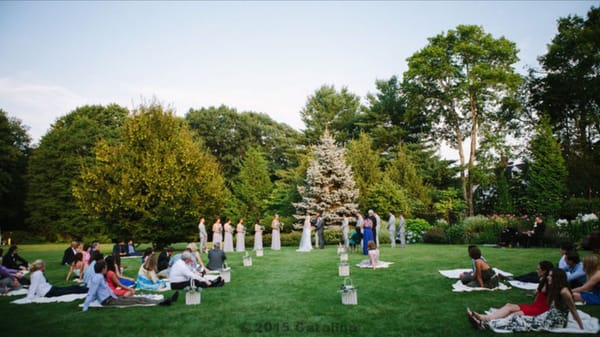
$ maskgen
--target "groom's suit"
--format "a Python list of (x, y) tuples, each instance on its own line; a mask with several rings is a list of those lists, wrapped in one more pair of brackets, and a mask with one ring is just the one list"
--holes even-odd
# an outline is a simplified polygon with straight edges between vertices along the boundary
[(313, 225), (316, 231), (318, 236), (319, 246), (320, 249), (323, 249), (325, 244), (324, 235), (324, 220), (319, 216), (313, 221)]

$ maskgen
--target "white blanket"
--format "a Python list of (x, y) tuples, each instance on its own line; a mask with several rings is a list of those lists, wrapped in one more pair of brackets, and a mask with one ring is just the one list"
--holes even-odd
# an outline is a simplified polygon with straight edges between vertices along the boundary
[[(460, 274), (465, 272), (469, 272), (473, 270), (471, 269), (453, 269), (451, 270), (439, 270), (439, 273), (448, 278), (454, 279), (458, 279)], [(508, 272), (506, 272), (497, 268), (493, 268), (494, 271), (499, 275), (501, 275), (505, 277), (513, 277), (514, 275)]]
[(523, 282), (516, 280), (509, 280), (508, 282), (514, 287), (516, 288), (528, 290), (537, 290), (538, 284), (538, 283)]
[[(583, 330), (580, 329), (577, 323), (573, 318), (571, 313), (569, 313), (567, 327), (563, 328), (556, 328), (545, 330), (554, 333), (568, 333), (591, 334), (596, 334), (600, 331), (600, 327), (598, 319), (580, 310), (577, 311), (582, 321), (584, 328)], [(497, 333), (512, 333), (512, 331), (492, 328), (491, 330)], [(497, 309), (492, 308), (485, 313), (489, 314)], [(503, 319), (509, 319), (512, 315), (505, 318)]]
[(36, 297), (32, 300), (28, 300), (27, 298), (23, 298), (12, 301), (11, 303), (16, 304), (42, 303), (70, 302), (80, 299), (84, 299), (88, 294), (69, 294), (55, 297)]
[(459, 280), (457, 282), (452, 285), (452, 291), (455, 292), (462, 292), (483, 291), (505, 290), (512, 289), (506, 285), (502, 283), (500, 283), (498, 287), (490, 289), (489, 288), (475, 287), (469, 287), (465, 285)]
[(23, 288), (16, 290), (12, 290), (5, 294), (2, 295), (4, 296), (8, 296), (23, 295), (27, 295), (28, 291), (28, 289)]

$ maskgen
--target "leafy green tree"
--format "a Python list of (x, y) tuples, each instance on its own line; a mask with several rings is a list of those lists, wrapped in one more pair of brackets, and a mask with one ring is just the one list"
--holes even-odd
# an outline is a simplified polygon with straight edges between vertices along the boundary
[[(273, 214), (278, 213), (282, 222), (289, 224), (296, 222), (294, 216), (296, 212), (294, 204), (300, 202), (302, 199), (297, 187), (305, 184), (304, 179), (306, 175), (309, 159), (308, 161), (309, 155), (302, 155), (299, 160), (299, 164), (297, 167), (289, 168), (286, 170), (279, 170), (277, 173), (277, 179), (274, 183), (274, 187), (269, 200), (268, 207), (268, 211)], [(289, 230), (291, 226), (286, 226), (283, 230)]]
[(306, 139), (309, 144), (317, 144), (326, 129), (333, 134), (337, 143), (344, 145), (352, 139), (358, 137), (359, 131), (358, 123), (360, 116), (360, 97), (352, 93), (345, 87), (338, 92), (333, 85), (324, 85), (316, 90), (314, 94), (308, 97), (306, 104), (300, 113), (306, 128), (304, 132)]
[(104, 233), (102, 224), (89, 219), (81, 211), (72, 195), (73, 184), (79, 175), (81, 165), (88, 163), (93, 160), (93, 153), (96, 142), (102, 139), (108, 142), (114, 142), (118, 137), (119, 129), (126, 119), (128, 114), (127, 109), (114, 104), (106, 106), (83, 106), (58, 119), (52, 126), (49, 132), (41, 138), (39, 146), (33, 151), (29, 161), (27, 178), (28, 184), (28, 190), (26, 205), (29, 215), (27, 222), (30, 229), (45, 236), (49, 240), (53, 241), (57, 239), (81, 238)]
[(540, 124), (536, 127), (536, 134), (530, 145), (530, 153), (531, 159), (529, 163), (529, 169), (526, 184), (526, 201), (527, 209), (530, 214), (541, 213), (547, 215), (557, 215), (562, 205), (567, 188), (566, 184), (567, 172), (564, 160), (562, 156), (560, 147), (558, 143), (553, 137), (551, 128), (547, 120), (543, 119)]
[(359, 139), (351, 140), (347, 147), (346, 156), (346, 160), (352, 169), (352, 174), (359, 192), (358, 202), (360, 206), (365, 207), (369, 205), (368, 200), (372, 198), (369, 195), (369, 187), (377, 182), (381, 181), (383, 175), (380, 166), (381, 159), (377, 152), (373, 149), (373, 143), (371, 137), (367, 134), (361, 132)]
[(418, 172), (416, 167), (413, 163), (413, 160), (405, 147), (400, 146), (395, 158), (386, 167), (386, 176), (397, 185), (403, 187), (410, 201), (410, 204), (413, 210), (418, 208), (421, 212), (431, 204), (431, 199), (429, 195), (429, 188), (424, 184), (423, 179)]
[[(503, 144), (508, 131), (516, 125), (511, 124), (517, 112), (515, 97), (521, 78), (512, 67), (518, 61), (516, 45), (503, 37), (497, 39), (484, 32), (480, 26), (460, 25), (455, 29), (429, 39), (428, 45), (408, 58), (408, 69), (404, 74), (403, 88), (407, 96), (408, 106), (412, 114), (425, 114), (424, 120), (431, 122), (431, 137), (438, 142), (444, 141), (459, 152), (460, 174), (463, 196), (468, 208), (469, 215), (473, 215), (474, 170), (477, 164), (478, 145), (484, 137), (486, 142), (492, 144)], [(465, 155), (464, 142), (468, 139), (469, 152)]]
[(568, 185), (571, 194), (587, 196), (591, 192), (599, 192), (600, 185), (600, 74), (598, 70), (600, 62), (600, 8), (592, 7), (587, 14), (587, 18), (576, 16), (570, 16), (558, 19), (558, 32), (549, 45), (547, 53), (539, 58), (542, 70), (533, 74), (535, 78), (532, 87), (531, 103), (543, 114), (549, 117), (554, 133), (558, 135), (569, 172)]
[(402, 213), (407, 217), (411, 217), (413, 213), (405, 188), (394, 181), (390, 179), (389, 175), (384, 175), (382, 179), (373, 183), (367, 187), (367, 196), (365, 201), (365, 205), (368, 205), (368, 208), (376, 210), (382, 214), (387, 214), (388, 211), (394, 211), (398, 213)]
[(194, 141), (192, 135), (184, 121), (175, 117), (172, 111), (163, 109), (160, 105), (139, 106), (139, 108), (122, 128), (120, 142), (114, 144), (101, 140), (96, 144), (94, 161), (83, 166), (80, 179), (73, 190), (79, 205), (87, 213), (102, 220), (107, 226), (112, 235), (118, 237), (132, 237), (141, 242), (154, 242), (159, 246), (187, 239), (191, 233), (196, 233), (197, 218), (201, 215), (210, 220), (221, 214), (226, 194), (224, 181), (218, 163), (201, 142)]
[(25, 127), (20, 120), (12, 117), (8, 117), (6, 112), (0, 109), (0, 221), (3, 230), (10, 229), (19, 229), (23, 226), (25, 217), (25, 208), (24, 204), (26, 187), (25, 178), (26, 167), (30, 152), (30, 138)]
[(396, 76), (392, 76), (389, 80), (379, 80), (375, 83), (378, 91), (374, 94), (367, 94), (368, 106), (364, 108), (365, 114), (361, 116), (359, 124), (363, 131), (368, 133), (373, 140), (373, 143), (378, 150), (392, 152), (395, 147), (401, 143), (416, 143), (421, 141), (429, 130), (430, 124), (425, 121), (426, 115), (408, 114), (406, 99), (402, 91), (401, 83)]
[(236, 203), (238, 207), (234, 214), (239, 217), (252, 220), (263, 217), (268, 205), (269, 196), (271, 195), (273, 187), (268, 170), (267, 163), (262, 152), (258, 148), (252, 147), (246, 153), (246, 155), (242, 162), (237, 181), (234, 186), (233, 193), (239, 202)]
[(329, 225), (340, 225), (344, 214), (355, 214), (358, 209), (356, 202), (358, 195), (351, 169), (346, 163), (343, 149), (336, 146), (334, 140), (326, 129), (321, 139), (321, 144), (313, 146), (314, 159), (310, 160), (306, 175), (306, 185), (298, 186), (298, 190), (303, 199), (299, 202), (294, 204), (297, 210), (296, 219), (303, 219), (307, 213), (313, 215), (319, 212)]
[(232, 183), (239, 172), (241, 159), (245, 157), (246, 151), (252, 147), (258, 147), (265, 155), (271, 180), (275, 179), (275, 171), (297, 166), (298, 146), (301, 142), (302, 134), (285, 124), (278, 123), (272, 120), (268, 115), (254, 112), (246, 112), (238, 113), (235, 109), (222, 105), (218, 107), (202, 108), (198, 110), (190, 109), (185, 118), (194, 134), (201, 139), (220, 163), (228, 183)]

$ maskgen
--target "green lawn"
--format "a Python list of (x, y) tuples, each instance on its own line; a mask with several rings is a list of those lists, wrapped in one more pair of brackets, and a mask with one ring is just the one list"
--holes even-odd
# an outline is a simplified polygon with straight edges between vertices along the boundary
[[(469, 306), (477, 311), (509, 302), (524, 303), (532, 301), (527, 292), (519, 289), (491, 292), (453, 293), (451, 289), (452, 280), (443, 277), (438, 273), (439, 269), (469, 268), (470, 264), (465, 245), (432, 245), (418, 244), (402, 249), (382, 248), (382, 260), (395, 262), (389, 269), (367, 270), (353, 266), (365, 257), (361, 254), (350, 254), (352, 282), (358, 287), (358, 306), (341, 305), (341, 296), (337, 291), (344, 281), (338, 274), (338, 256), (334, 245), (308, 253), (299, 253), (289, 246), (278, 252), (266, 249), (264, 257), (253, 257), (253, 267), (242, 267), (242, 253), (228, 253), (229, 263), (232, 268), (232, 282), (221, 288), (207, 289), (202, 294), (202, 305), (186, 306), (183, 292), (179, 301), (170, 307), (92, 308), (83, 314), (78, 306), (81, 301), (69, 303), (16, 305), (8, 303), (18, 297), (0, 297), (0, 323), (4, 336), (197, 336), (471, 336), (494, 335), (489, 331), (482, 332), (473, 330), (466, 319), (465, 308)], [(483, 254), (492, 265), (516, 275), (532, 271), (539, 260), (546, 259), (556, 262), (560, 256), (557, 248), (504, 249), (482, 247)], [(48, 261), (47, 277), (53, 285), (64, 285), (67, 268), (58, 264), (66, 245), (20, 245), (20, 254), (30, 261), (40, 257)], [(126, 275), (135, 277), (140, 263), (139, 259), (125, 259)], [(600, 306), (579, 307), (595, 317), (600, 317)], [(545, 333), (527, 333), (527, 336), (545, 336)], [(107, 251), (112, 247), (104, 245), (102, 250)]]

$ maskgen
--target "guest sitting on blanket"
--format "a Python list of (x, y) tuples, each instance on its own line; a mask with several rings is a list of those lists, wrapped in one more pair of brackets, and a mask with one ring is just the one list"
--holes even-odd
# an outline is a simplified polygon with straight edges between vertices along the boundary
[(82, 311), (87, 311), (91, 303), (97, 300), (102, 306), (118, 306), (141, 305), (155, 304), (162, 305), (169, 305), (177, 300), (179, 293), (175, 292), (172, 296), (164, 300), (156, 300), (143, 297), (132, 296), (130, 297), (119, 297), (114, 294), (109, 287), (104, 275), (107, 273), (107, 269), (105, 261), (98, 261), (94, 266), (94, 275), (91, 279), (90, 284), (89, 291), (84, 302)]
[(56, 287), (48, 283), (44, 274), (46, 269), (46, 265), (44, 261), (38, 259), (31, 265), (30, 270), (31, 274), (30, 278), (31, 284), (30, 284), (26, 298), (27, 301), (32, 301), (36, 297), (55, 297), (70, 294), (76, 294), (87, 293), (88, 287), (76, 285), (64, 287)]
[(19, 270), (9, 269), (1, 265), (0, 266), (0, 294), (4, 294), (11, 290), (16, 290), (21, 288), (21, 284), (19, 281), (19, 274), (22, 278), (22, 271)]
[[(123, 275), (123, 269), (121, 266), (121, 256), (117, 254), (113, 254), (113, 259), (115, 267), (115, 273), (116, 273), (118, 278), (119, 278), (120, 283), (128, 287), (134, 287), (135, 285), (135, 280), (129, 277)], [(110, 266), (109, 269), (110, 271)]]
[(121, 283), (120, 279), (117, 275), (116, 270), (117, 267), (114, 262), (114, 255), (112, 256), (108, 256), (105, 260), (107, 269), (106, 276), (107, 282), (109, 287), (115, 295), (120, 296), (132, 296), (135, 294), (135, 290)]
[(66, 280), (69, 281), (72, 274), (75, 274), (77, 277), (77, 281), (82, 282), (83, 280), (84, 273), (84, 269), (83, 254), (79, 252), (75, 254), (70, 265), (69, 270), (66, 277)]
[[(548, 261), (541, 261), (537, 267), (537, 272), (539, 283), (533, 304), (514, 304), (508, 303), (499, 309), (488, 315), (478, 315), (479, 320), (487, 321), (506, 317), (512, 314), (520, 315), (535, 316), (542, 314), (550, 309), (547, 296), (548, 292), (547, 281), (547, 277), (551, 270), (554, 268), (552, 263)], [(469, 313), (471, 309), (467, 309)]]
[(216, 242), (213, 247), (213, 248), (208, 251), (208, 260), (209, 258), (207, 269), (213, 271), (217, 271), (223, 268), (225, 261), (227, 258), (224, 251), (220, 249), (220, 243)]
[(174, 247), (168, 247), (168, 248), (162, 251), (159, 255), (157, 265), (158, 273), (158, 277), (161, 278), (168, 278), (169, 264), (174, 251)]
[(568, 266), (568, 270), (565, 270), (569, 284), (571, 288), (576, 288), (582, 286), (586, 281), (586, 276), (585, 272), (583, 268), (583, 264), (580, 260), (580, 256), (576, 250), (571, 250), (566, 255), (566, 262)]
[(203, 272), (206, 268), (201, 258), (198, 248), (195, 243), (189, 243), (185, 248), (189, 249), (196, 265), (195, 267), (201, 272)]
[(144, 252), (141, 259), (141, 263), (144, 264), (146, 259), (146, 257), (150, 256), (150, 255), (154, 254), (154, 251), (152, 247), (147, 247), (144, 251)]
[(376, 244), (374, 240), (370, 240), (367, 244), (368, 249), (368, 253), (369, 259), (364, 260), (359, 263), (359, 267), (364, 268), (370, 268), (374, 269), (381, 268), (387, 268), (390, 263), (388, 262), (384, 262), (379, 260), (379, 251)]
[(181, 254), (181, 258), (176, 261), (171, 268), (169, 274), (169, 278), (172, 289), (184, 289), (187, 285), (188, 287), (193, 279), (194, 287), (212, 287), (221, 286), (225, 283), (219, 276), (215, 281), (210, 281), (202, 277), (200, 273), (194, 268), (194, 261), (190, 253), (187, 251)]
[(157, 290), (166, 288), (166, 282), (163, 280), (159, 280), (156, 272), (157, 266), (157, 257), (153, 252), (150, 255), (146, 257), (146, 260), (143, 265), (140, 266), (138, 273), (136, 284), (136, 288), (140, 290)]
[(7, 268), (11, 269), (15, 269), (28, 270), (28, 262), (24, 259), (18, 255), (17, 250), (18, 252), (18, 247), (15, 245), (11, 245), (7, 253), (3, 256), (2, 260), (2, 264)]
[(573, 294), (576, 301), (581, 301), (587, 304), (600, 304), (600, 269), (599, 264), (598, 257), (594, 255), (586, 255), (583, 260), (583, 267), (586, 273), (587, 278), (587, 282), (583, 285), (574, 289), (573, 290)]
[(104, 256), (103, 255), (100, 251), (97, 250), (92, 253), (88, 267), (84, 270), (83, 283), (89, 287), (89, 281), (90, 283), (92, 277), (95, 273), (94, 270), (94, 266), (98, 261), (103, 260), (104, 260)]
[(132, 240), (128, 240), (127, 251), (127, 256), (142, 256), (142, 253), (136, 252), (135, 247), (135, 246)]
[(476, 287), (487, 288), (491, 289), (496, 288), (499, 284), (499, 280), (497, 275), (491, 267), (481, 256), (481, 250), (477, 247), (472, 247), (469, 251), (469, 256), (474, 260), (475, 270), (474, 275), (474, 279), (465, 284), (469, 287)]
[(467, 313), (470, 320), (474, 327), (481, 329), (490, 328), (501, 330), (518, 331), (525, 331), (558, 328), (563, 328), (567, 326), (569, 313), (570, 312), (582, 331), (584, 329), (583, 324), (576, 308), (572, 292), (568, 284), (565, 272), (557, 268), (553, 268), (548, 274), (546, 287), (547, 303), (550, 309), (544, 313), (534, 316), (513, 315), (503, 319), (493, 313), (489, 315), (481, 315), (467, 308)]
[[(471, 271), (464, 272), (459, 274), (459, 278), (463, 284), (467, 284), (475, 280), (476, 272), (475, 260), (471, 258), (472, 266)], [(478, 247), (475, 245), (469, 245), (467, 249), (469, 257), (471, 254), (471, 249)], [(484, 261), (486, 261), (484, 257), (482, 255), (481, 258)]]
[(575, 246), (571, 242), (565, 241), (560, 244), (560, 247), (561, 257), (558, 262), (557, 267), (565, 271), (569, 270), (569, 265), (567, 264), (566, 259), (568, 252), (573, 251), (575, 250)]

